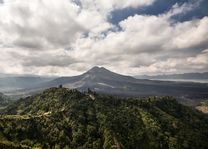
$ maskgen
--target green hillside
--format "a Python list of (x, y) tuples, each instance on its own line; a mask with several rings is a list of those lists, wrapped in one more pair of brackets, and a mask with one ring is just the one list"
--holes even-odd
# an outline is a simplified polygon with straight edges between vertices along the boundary
[(208, 145), (208, 117), (197, 111), (181, 105), (175, 100), (169, 97), (159, 98), (153, 97), (143, 100), (134, 98), (128, 99), (115, 97), (111, 96), (99, 95), (90, 91), (87, 93), (82, 93), (76, 90), (71, 90), (63, 88), (51, 88), (40, 94), (20, 100), (1, 111), (0, 124), (0, 148), (47, 148), (84, 149), (206, 149)]

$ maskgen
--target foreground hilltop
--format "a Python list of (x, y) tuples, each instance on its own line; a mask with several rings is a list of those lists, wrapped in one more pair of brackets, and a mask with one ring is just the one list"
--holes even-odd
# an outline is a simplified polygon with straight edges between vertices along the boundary
[(194, 149), (198, 148), (203, 149), (207, 148), (208, 144), (208, 117), (197, 111), (181, 105), (175, 100), (169, 97), (158, 98), (154, 97), (145, 99), (130, 98), (128, 99), (105, 95), (100, 95), (90, 91), (82, 93), (77, 90), (71, 90), (64, 88), (52, 88), (44, 91), (40, 94), (25, 98), (20, 100), (1, 111), (0, 124), (0, 148), (49, 148), (92, 149), (135, 149), (139, 148), (146, 149), (178, 149)]

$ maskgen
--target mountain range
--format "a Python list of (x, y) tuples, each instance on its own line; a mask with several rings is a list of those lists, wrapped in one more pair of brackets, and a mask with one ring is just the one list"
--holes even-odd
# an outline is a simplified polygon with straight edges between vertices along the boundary
[(47, 77), (35, 76), (15, 76), (17, 75), (11, 76), (5, 76), (5, 75), (0, 77), (0, 91), (3, 92), (10, 91), (14, 91), (20, 89), (29, 88), (44, 82), (49, 81), (55, 78), (51, 77)]
[(135, 76), (135, 78), (141, 79), (145, 79), (160, 80), (173, 80), (171, 81), (175, 80), (179, 81), (200, 82), (208, 82), (208, 72), (203, 72), (205, 73), (190, 73), (178, 74), (162, 75), (149, 76), (147, 75)]
[(40, 92), (45, 89), (53, 87), (57, 87), (60, 85), (64, 86), (64, 87), (73, 89), (75, 88), (81, 91), (85, 91), (89, 89), (88, 88), (99, 93), (115, 95), (132, 97), (137, 96), (173, 96), (178, 98), (203, 99), (208, 97), (208, 84), (204, 83), (183, 82), (171, 81), (160, 81), (144, 79), (137, 79), (133, 77), (129, 76), (121, 75), (113, 72), (103, 67), (94, 67), (86, 72), (80, 75), (71, 77), (59, 77), (54, 79), (52, 78), (44, 78), (34, 77), (26, 78), (22, 77), (14, 80), (20, 80), (16, 86), (22, 88), (15, 90), (17, 91), (6, 92), (7, 95), (12, 95), (16, 97), (26, 96), (34, 94)]
[(67, 88), (75, 88), (81, 91), (85, 91), (89, 88), (94, 91), (101, 93), (108, 94), (126, 96), (171, 96), (189, 98), (208, 98), (208, 84), (188, 82), (183, 82), (163, 81), (159, 81), (143, 79), (135, 79), (134, 77), (121, 75), (108, 70), (102, 67), (94, 67), (86, 72), (80, 75), (72, 77), (63, 77), (57, 78), (53, 80), (38, 84), (38, 85), (30, 89), (31, 93), (33, 91), (46, 89), (52, 87), (56, 87), (61, 85)]

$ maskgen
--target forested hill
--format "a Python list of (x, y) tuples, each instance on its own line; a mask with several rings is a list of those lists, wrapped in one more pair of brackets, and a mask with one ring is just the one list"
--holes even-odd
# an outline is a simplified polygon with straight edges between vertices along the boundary
[(23, 99), (21, 99), (15, 103), (9, 106), (1, 112), (0, 123), (0, 148), (30, 148), (34, 147), (39, 148), (90, 149), (175, 149), (205, 149), (208, 145), (208, 117), (197, 111), (181, 105), (175, 100), (169, 97), (158, 98), (154, 97), (148, 98), (143, 100), (134, 98), (128, 99), (96, 94), (90, 91), (83, 93), (76, 90), (71, 90), (63, 88), (51, 88), (40, 94)]

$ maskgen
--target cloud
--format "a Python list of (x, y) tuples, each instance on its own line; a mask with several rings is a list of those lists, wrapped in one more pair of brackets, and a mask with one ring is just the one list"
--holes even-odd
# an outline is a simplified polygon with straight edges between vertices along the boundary
[(21, 59), (21, 62), (22, 66), (31, 67), (42, 67), (49, 66), (66, 67), (72, 65), (70, 64), (78, 63), (78, 61), (77, 61), (70, 56), (67, 51), (65, 51), (62, 49), (58, 49), (53, 51), (53, 50), (45, 52), (39, 52), (33, 53), (35, 52), (29, 52), (29, 53), (25, 55), (25, 54), (26, 53), (22, 54), (18, 52), (11, 52), (11, 55), (16, 58), (19, 59)]
[(185, 3), (180, 4), (178, 3), (174, 4), (170, 10), (164, 15), (168, 18), (173, 17), (177, 15), (183, 15), (189, 12), (190, 11), (191, 11), (197, 8), (198, 7), (199, 7), (203, 0), (192, 0), (190, 1), (189, 1)]
[(28, 73), (46, 75), (74, 75), (83, 72), (96, 65), (106, 67), (117, 72), (131, 75), (146, 74), (151, 74), (172, 73), (194, 71), (202, 71), (207, 70), (208, 63), (207, 59), (208, 39), (207, 35), (208, 17), (182, 22), (176, 22), (172, 20), (173, 16), (184, 14), (199, 6), (196, 1), (181, 4), (177, 3), (167, 12), (159, 15), (137, 15), (131, 16), (115, 25), (109, 22), (108, 18), (112, 11), (119, 9), (129, 8), (129, 9), (146, 6), (154, 4), (155, 0), (128, 0), (114, 0), (110, 1), (102, 0), (35, 0), (31, 1), (25, 0), (5, 0), (3, 5), (0, 8), (0, 45), (1, 49), (0, 68), (2, 72), (23, 74)]
[(206, 68), (208, 68), (207, 61), (208, 63), (208, 49), (205, 50), (201, 52), (201, 53), (194, 57), (191, 57), (187, 58), (187, 60), (192, 66), (195, 65), (196, 67), (200, 65), (203, 70), (204, 66)]
[[(75, 49), (79, 49), (72, 54), (77, 58), (81, 58), (88, 63), (102, 65), (109, 67), (119, 72), (128, 74), (165, 73), (177, 73), (180, 69), (180, 72), (192, 70), (193, 71), (204, 71), (208, 63), (207, 61), (202, 67), (200, 64), (194, 66), (201, 69), (192, 69), (192, 64), (187, 61), (182, 60), (190, 57), (195, 56), (208, 47), (208, 40), (207, 36), (208, 32), (206, 28), (208, 25), (208, 16), (201, 19), (194, 19), (190, 21), (174, 23), (174, 25), (171, 20), (167, 15), (171, 13), (167, 11), (167, 14), (156, 16), (135, 15), (126, 19), (119, 23), (121, 30), (116, 32), (109, 32), (105, 38), (95, 38), (91, 37), (78, 39), (75, 45)], [(184, 63), (182, 70), (180, 67), (180, 63)], [(178, 61), (177, 66), (175, 63)]]
[[(73, 5), (73, 4), (66, 1), (62, 1), (58, 2), (54, 0), (49, 1), (47, 0), (42, 1), (36, 0), (32, 1), (22, 0), (21, 2), (19, 1), (14, 2), (10, 1), (4, 1), (10, 4), (0, 7), (0, 30), (4, 32), (0, 35), (0, 40), (4, 42), (4, 44), (13, 46), (18, 47), (32, 49), (45, 49), (65, 47), (69, 46), (70, 44), (81, 31), (82, 33), (85, 29), (73, 18), (76, 14), (78, 10), (77, 6)], [(67, 11), (70, 9), (72, 11)]]
[(31, 49), (41, 49), (63, 48), (70, 47), (70, 45), (77, 37), (86, 32), (90, 32), (95, 33), (104, 31), (112, 27), (112, 25), (106, 21), (108, 13), (114, 8), (122, 8), (131, 6), (134, 7), (150, 4), (153, 0), (142, 1), (130, 0), (129, 2), (123, 1), (111, 1), (110, 3), (105, 1), (84, 0), (80, 1), (81, 6), (73, 1), (67, 0), (55, 1), (57, 0), (33, 0), (35, 1), (21, 0), (22, 1), (17, 0), (13, 1), (9, 0), (5, 0), (5, 4), (1, 7), (0, 12), (0, 30), (4, 32), (1, 34), (0, 39), (5, 45)]
[(113, 0), (109, 1), (103, 0), (79, 0), (79, 4), (85, 9), (96, 10), (100, 12), (101, 13), (106, 16), (106, 14), (107, 14), (116, 9), (121, 9), (129, 7), (135, 8), (143, 6), (145, 6), (153, 4), (155, 0), (127, 0), (129, 1), (123, 0)]
[[(180, 58), (170, 58), (165, 61), (158, 61), (155, 63), (149, 66), (148, 67), (149, 73), (160, 74), (161, 72), (161, 70), (165, 72), (168, 72), (165, 70), (169, 70), (168, 73), (175, 73), (192, 72), (203, 72), (207, 70), (208, 70), (208, 63), (207, 65), (208, 57), (208, 50), (205, 50), (200, 53), (192, 57)], [(144, 67), (140, 69), (144, 71), (147, 69)]]
[(202, 48), (206, 48), (208, 45), (208, 37), (206, 36), (208, 33), (207, 29), (206, 31), (206, 27), (208, 24), (208, 17), (205, 17), (200, 20), (195, 20), (189, 21), (182, 23), (178, 23), (177, 25), (177, 29), (175, 30), (175, 34), (178, 36), (174, 38), (172, 42), (172, 45), (179, 49), (190, 49), (194, 48), (195, 49)]

